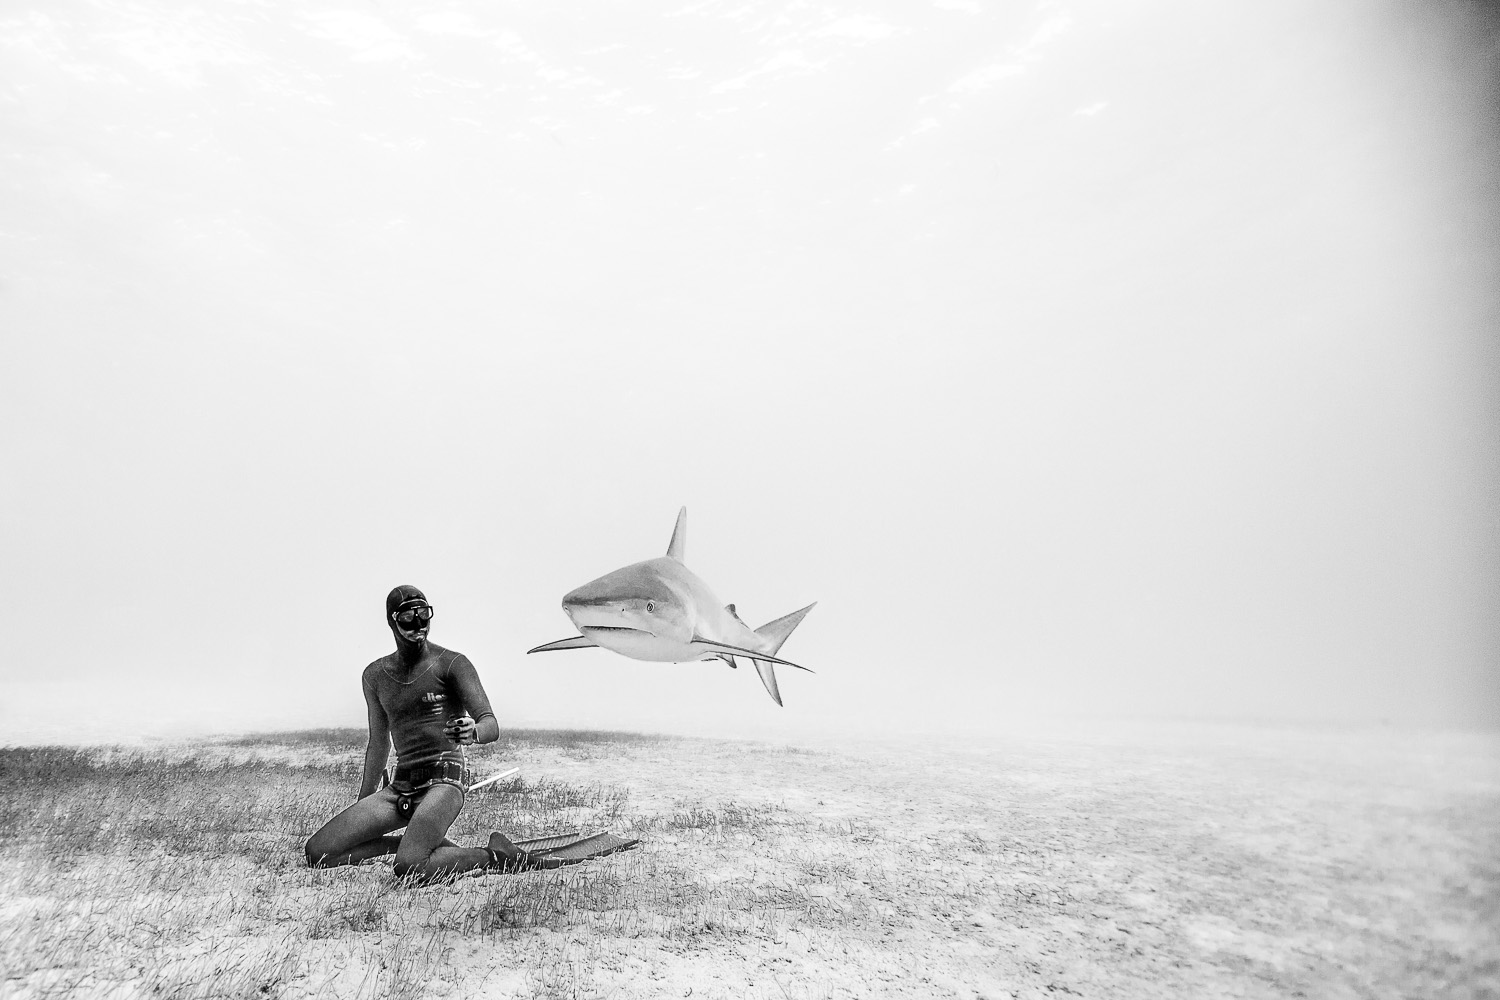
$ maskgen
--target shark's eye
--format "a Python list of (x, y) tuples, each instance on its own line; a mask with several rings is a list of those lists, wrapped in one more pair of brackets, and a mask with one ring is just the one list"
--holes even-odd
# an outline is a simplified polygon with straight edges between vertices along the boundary
[(654, 613), (656, 605), (654, 601), (647, 601), (645, 609), (647, 613)]

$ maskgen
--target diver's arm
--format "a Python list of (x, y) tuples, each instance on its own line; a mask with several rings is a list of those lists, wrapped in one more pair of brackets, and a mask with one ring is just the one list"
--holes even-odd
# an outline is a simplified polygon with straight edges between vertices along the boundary
[(362, 799), (377, 790), (379, 778), (387, 766), (390, 750), (390, 735), (388, 719), (373, 690), (367, 684), (363, 689), (367, 704), (369, 736), (365, 755), (364, 766), (358, 798)]
[(481, 744), (494, 742), (498, 739), (499, 733), (498, 721), (492, 712), (486, 712), (476, 720), (475, 735), (475, 742)]
[(474, 720), (473, 742), (483, 744), (495, 742), (499, 735), (499, 727), (475, 667), (467, 657), (459, 654), (452, 665), (452, 678), (457, 687), (466, 710)]

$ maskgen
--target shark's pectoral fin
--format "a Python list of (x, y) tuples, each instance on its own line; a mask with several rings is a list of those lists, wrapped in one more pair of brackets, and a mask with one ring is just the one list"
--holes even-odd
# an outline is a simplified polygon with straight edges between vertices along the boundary
[(766, 689), (778, 706), (783, 706), (772, 664), (761, 658), (755, 658), (753, 662)]
[(597, 643), (581, 635), (576, 637), (560, 640), (542, 645), (529, 650), (527, 654), (538, 652), (596, 647)]
[(691, 645), (705, 651), (720, 654), (738, 655), (766, 661), (771, 663), (789, 666), (809, 672), (813, 672), (810, 668), (758, 651), (696, 636), (690, 641)]

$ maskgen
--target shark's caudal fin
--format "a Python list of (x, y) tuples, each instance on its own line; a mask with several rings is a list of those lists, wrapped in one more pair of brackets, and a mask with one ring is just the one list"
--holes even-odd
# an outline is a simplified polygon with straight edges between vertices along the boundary
[(666, 555), (679, 561), (685, 563), (686, 529), (686, 508), (684, 505), (679, 512)]
[[(787, 638), (810, 610), (816, 603), (789, 614), (760, 627), (754, 631), (769, 643), (768, 653), (774, 657)], [(757, 671), (766, 689), (778, 706), (782, 704), (773, 664), (770, 660), (759, 658), (752, 658)]]
[(777, 653), (788, 637), (806, 615), (816, 606), (816, 602), (766, 624), (754, 630), (756, 634), (769, 641), (770, 645), (766, 651), (773, 655)]
[(778, 706), (783, 706), (772, 663), (762, 659), (754, 658), (753, 662), (760, 677), (766, 689)]

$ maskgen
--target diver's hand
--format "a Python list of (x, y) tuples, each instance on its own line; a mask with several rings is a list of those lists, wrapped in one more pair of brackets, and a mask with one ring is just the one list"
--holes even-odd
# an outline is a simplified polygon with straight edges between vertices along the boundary
[(448, 719), (445, 728), (445, 734), (450, 741), (460, 745), (470, 745), (477, 742), (475, 720), (466, 714)]

